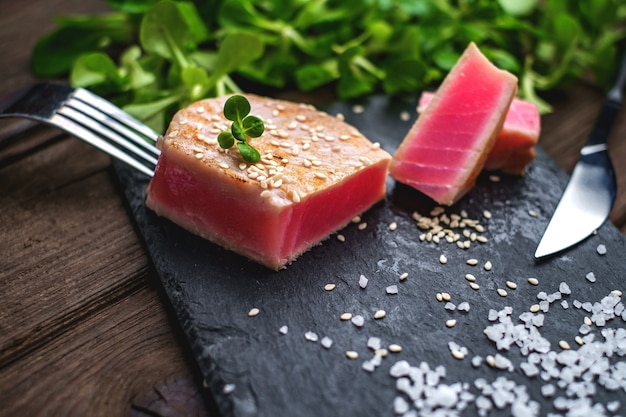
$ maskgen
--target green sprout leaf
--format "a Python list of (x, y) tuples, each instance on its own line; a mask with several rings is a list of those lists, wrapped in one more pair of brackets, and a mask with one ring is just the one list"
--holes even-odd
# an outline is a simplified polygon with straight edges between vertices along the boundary
[(231, 132), (227, 131), (222, 131), (218, 136), (217, 140), (221, 148), (225, 149), (229, 149), (230, 148), (234, 145), (235, 141), (235, 139)]
[(260, 155), (258, 151), (248, 143), (248, 138), (255, 138), (261, 136), (264, 131), (264, 123), (260, 118), (249, 114), (251, 110), (251, 106), (249, 102), (244, 96), (238, 95), (233, 95), (224, 103), (224, 114), (227, 119), (233, 122), (230, 131), (222, 131), (218, 137), (218, 142), (221, 148), (228, 149), (234, 145), (235, 141), (242, 157), (247, 163), (257, 163), (260, 159)]
[(249, 115), (243, 119), (243, 129), (246, 135), (250, 137), (255, 138), (259, 137), (263, 134), (264, 130), (264, 125), (263, 121), (259, 118), (255, 116)]
[(237, 146), (244, 160), (249, 163), (257, 163), (260, 159), (260, 153), (254, 148), (246, 142), (238, 142)]
[(224, 116), (229, 120), (236, 122), (241, 122), (243, 118), (247, 116), (251, 112), (251, 107), (247, 99), (240, 95), (233, 95), (225, 102), (224, 109)]

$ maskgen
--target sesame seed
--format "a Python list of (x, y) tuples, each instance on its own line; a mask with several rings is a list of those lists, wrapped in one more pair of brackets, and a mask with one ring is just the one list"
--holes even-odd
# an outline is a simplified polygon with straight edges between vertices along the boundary
[(622, 295), (622, 291), (618, 290), (613, 290), (612, 292), (611, 290), (611, 294), (615, 295), (619, 297), (623, 296)]
[(478, 260), (473, 258), (472, 259), (468, 259), (466, 262), (467, 265), (474, 266), (478, 264)]
[(472, 274), (469, 274), (469, 273), (465, 275), (465, 278), (467, 281), (474, 282), (476, 281), (476, 277)]
[(352, 319), (352, 314), (350, 313), (344, 313), (340, 315), (340, 320), (344, 321), (348, 321)]
[(297, 115), (295, 116), (297, 117), (295, 117), (297, 121), (301, 122), (305, 122), (307, 118), (306, 117), (305, 115), (299, 114)]
[(374, 315), (374, 319), (381, 319), (385, 317), (386, 316), (386, 312), (383, 310), (377, 310)]
[(450, 294), (446, 292), (442, 292), (441, 294), (443, 302), (444, 301), (450, 301), (451, 299), (451, 298)]
[(198, 152), (200, 153), (196, 153), (195, 156), (196, 159), (202, 159), (204, 155), (205, 154)]
[(455, 326), (457, 322), (455, 319), (450, 319), (445, 322), (446, 327), (451, 328)]
[(297, 191), (296, 190), (292, 190), (291, 193), (291, 200), (295, 203), (299, 203), (301, 200), (299, 195)]
[(395, 231), (397, 228), (397, 224), (396, 222), (392, 222), (391, 224), (390, 222), (389, 229), (391, 231)]
[(398, 344), (390, 344), (388, 348), (388, 351), (392, 353), (399, 353), (402, 351), (402, 347)]
[(339, 139), (343, 141), (347, 140), (351, 138), (351, 136), (346, 134), (344, 134), (339, 136)]
[(576, 343), (582, 346), (585, 343), (583, 339), (578, 335), (574, 337), (576, 338), (575, 339)]
[(261, 195), (262, 198), (269, 198), (271, 195), (271, 191), (267, 190), (263, 190), (265, 191), (262, 191), (260, 195)]
[(495, 183), (500, 182), (501, 179), (500, 176), (496, 175), (490, 175), (489, 177), (490, 181), (494, 182)]
[(517, 284), (511, 281), (506, 281), (506, 286), (511, 289), (515, 289), (517, 288)]
[(465, 354), (461, 351), (456, 349), (451, 351), (451, 355), (456, 359), (461, 360), (465, 358)]
[(483, 211), (483, 216), (488, 219), (491, 219), (492, 217), (492, 213), (490, 211), (486, 210)]
[(495, 365), (495, 360), (494, 356), (490, 355), (488, 355), (487, 357), (486, 355), (485, 361), (490, 367), (494, 367)]
[(488, 241), (486, 237), (481, 235), (480, 235), (476, 237), (476, 240), (481, 243), (486, 243)]
[(530, 306), (529, 311), (533, 313), (535, 313), (539, 312), (541, 308), (539, 304), (534, 304)]
[(447, 259), (445, 255), (441, 254), (439, 258), (439, 262), (442, 264), (446, 264), (447, 263)]
[(196, 108), (196, 112), (200, 114), (205, 112), (205, 108), (203, 106), (199, 106)]
[(473, 282), (470, 282), (469, 286), (474, 290), (478, 290), (480, 287), (477, 283)]
[(591, 319), (587, 316), (585, 316), (583, 320), (584, 324), (591, 327), (592, 323)]
[(352, 107), (352, 111), (356, 114), (359, 114), (364, 112), (365, 109), (363, 105), (355, 105)]
[(403, 281), (407, 279), (408, 275), (408, 274), (409, 273), (406, 272), (402, 273), (399, 277), (400, 281)]
[(324, 285), (324, 290), (327, 291), (331, 291), (335, 289), (336, 288), (336, 284), (331, 283)]
[(437, 301), (441, 302), (443, 301), (443, 297), (441, 293), (437, 293), (436, 296)]
[(538, 217), (538, 215), (537, 211), (531, 209), (531, 210), (528, 211), (529, 215), (532, 217)]
[(492, 268), (492, 263), (489, 261), (488, 261), (484, 264), (484, 268), (486, 271), (490, 271)]
[(539, 282), (537, 278), (531, 278), (533, 277), (529, 278), (527, 279), (529, 280), (527, 280), (529, 284), (534, 285), (535, 285), (535, 286), (539, 284)]
[(242, 164), (241, 162), (238, 166), (238, 168), (241, 170), (245, 170), (247, 168), (247, 164), (242, 162)]
[(564, 340), (560, 340), (562, 341), (559, 341), (559, 347), (564, 350), (569, 350), (570, 348), (570, 346), (568, 342)]
[(361, 222), (361, 217), (357, 215), (358, 216), (354, 216), (351, 220), (352, 223), (357, 223)]
[(358, 352), (354, 351), (346, 351), (345, 354), (347, 358), (353, 360), (358, 359), (359, 355), (358, 356)]
[[(386, 357), (388, 354), (388, 349), (382, 348), (374, 351), (374, 354), (377, 356), (382, 357)], [(396, 345), (394, 346), (398, 346), (398, 347), (400, 346)], [(401, 346), (400, 349), (401, 351)]]
[(497, 291), (498, 295), (500, 295), (502, 297), (506, 297), (507, 295), (507, 294), (506, 290), (502, 289), (503, 288), (498, 288)]
[(253, 317), (257, 316), (260, 312), (261, 311), (257, 308), (253, 308), (249, 310), (248, 315), (249, 317)]
[(409, 121), (411, 116), (410, 117), (410, 113), (407, 111), (402, 111), (399, 116), (402, 121)]
[(336, 238), (337, 238), (337, 240), (341, 242), (345, 242), (346, 239), (344, 235), (342, 234), (338, 234)]
[(363, 230), (367, 228), (367, 222), (361, 222), (358, 226), (358, 230)]

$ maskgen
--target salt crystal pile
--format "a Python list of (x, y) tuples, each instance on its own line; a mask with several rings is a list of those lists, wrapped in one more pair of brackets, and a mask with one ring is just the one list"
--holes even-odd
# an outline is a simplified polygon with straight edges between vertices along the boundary
[(423, 362), (418, 366), (412, 366), (405, 360), (399, 360), (390, 369), (390, 375), (396, 379), (396, 389), (407, 397), (399, 396), (394, 399), (394, 409), (395, 413), (404, 417), (436, 415), (446, 416), (459, 415), (474, 400), (474, 396), (470, 391), (470, 384), (458, 382), (449, 385), (441, 382), (446, 374), (445, 367), (441, 366), (431, 369), (427, 363)]

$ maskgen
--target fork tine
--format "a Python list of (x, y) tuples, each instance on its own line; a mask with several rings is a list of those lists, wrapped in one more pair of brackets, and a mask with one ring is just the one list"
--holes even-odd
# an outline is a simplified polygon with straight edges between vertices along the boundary
[(82, 88), (76, 88), (73, 96), (88, 104), (89, 104), (96, 108), (100, 108), (103, 112), (107, 114), (140, 133), (156, 142), (159, 135), (153, 130), (124, 111), (110, 102)]
[(120, 134), (123, 139), (124, 144), (133, 145), (140, 147), (155, 156), (159, 156), (160, 152), (156, 147), (153, 138), (148, 138), (139, 135), (134, 131), (121, 124), (117, 119), (111, 117), (100, 109), (95, 108), (78, 100), (71, 99), (67, 101), (62, 109), (63, 111), (72, 110), (72, 115), (80, 119), (82, 124), (88, 124), (87, 120), (91, 120), (89, 127), (96, 129), (100, 127), (106, 128), (100, 133), (106, 136), (116, 132)]
[(57, 112), (57, 113), (94, 131), (101, 136), (106, 138), (153, 165), (157, 163), (157, 157), (154, 155), (147, 152), (130, 141), (125, 137), (120, 135), (113, 130), (93, 119), (71, 107), (62, 107)]
[(57, 113), (49, 119), (52, 124), (85, 141), (108, 154), (124, 162), (149, 176), (154, 176), (154, 169), (145, 165), (134, 158), (100, 137), (81, 125), (61, 114)]

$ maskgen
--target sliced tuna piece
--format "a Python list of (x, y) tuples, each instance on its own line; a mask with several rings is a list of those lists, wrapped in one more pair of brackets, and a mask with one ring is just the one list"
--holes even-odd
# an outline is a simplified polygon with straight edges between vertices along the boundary
[(223, 107), (226, 97), (201, 101), (179, 111), (174, 117), (159, 145), (162, 151), (155, 174), (148, 187), (146, 204), (151, 209), (191, 232), (275, 270), (282, 268), (335, 231), (349, 223), (354, 216), (363, 212), (385, 196), (385, 181), (391, 156), (366, 138), (356, 129), (336, 117), (320, 112), (309, 106), (250, 95), (246, 95), (252, 106), (251, 114), (263, 118), (266, 133), (249, 141), (261, 153), (261, 162), (248, 165), (235, 147), (224, 151), (217, 143), (217, 135), (232, 123), (224, 118)]
[(517, 90), (517, 77), (494, 66), (479, 50), (475, 44), (471, 43), (447, 76), (431, 101), (411, 128), (395, 154), (390, 167), (390, 174), (398, 181), (411, 186), (427, 195), (440, 204), (452, 205), (470, 190), (483, 167), (501, 129), (507, 112)]
[[(489, 170), (498, 170), (505, 173), (517, 175), (524, 175), (526, 166), (534, 159), (536, 153), (535, 149), (540, 133), (540, 116), (537, 106), (530, 102), (515, 97), (512, 102), (506, 115), (502, 130), (498, 133), (496, 141), (488, 156), (484, 169)], [(423, 92), (420, 98), (417, 111), (421, 114), (435, 95), (431, 92)]]

